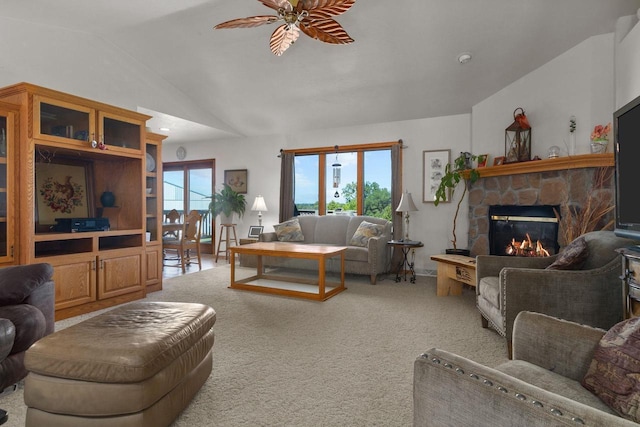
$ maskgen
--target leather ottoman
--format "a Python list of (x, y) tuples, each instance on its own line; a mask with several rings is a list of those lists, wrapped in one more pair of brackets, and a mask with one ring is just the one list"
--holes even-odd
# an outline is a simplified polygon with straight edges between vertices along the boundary
[(168, 426), (188, 404), (207, 379), (212, 369), (213, 326), (216, 319), (216, 311), (205, 305), (192, 303), (138, 302), (117, 308), (47, 336), (36, 343), (25, 354), (25, 365), (30, 372), (25, 380), (24, 397), (27, 407), (26, 426), (73, 427), (131, 426), (142, 427)]

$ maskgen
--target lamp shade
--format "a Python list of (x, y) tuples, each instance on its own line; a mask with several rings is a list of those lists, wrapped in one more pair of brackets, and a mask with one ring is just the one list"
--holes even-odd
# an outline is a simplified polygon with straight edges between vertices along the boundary
[(258, 195), (255, 199), (251, 209), (253, 211), (268, 211), (263, 197), (264, 196)]
[(396, 209), (397, 212), (411, 212), (418, 211), (418, 210), (412, 199), (411, 193), (410, 193), (406, 191), (402, 194), (400, 202), (397, 208)]

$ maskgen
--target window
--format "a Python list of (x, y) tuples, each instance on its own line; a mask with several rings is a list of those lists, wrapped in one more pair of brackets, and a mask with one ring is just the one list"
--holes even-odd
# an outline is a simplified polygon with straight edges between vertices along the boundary
[[(392, 220), (392, 171), (391, 146), (386, 143), (357, 146), (351, 146), (302, 150), (294, 153), (294, 192), (293, 199), (299, 214), (321, 214), (367, 215)], [(339, 168), (340, 182), (334, 182), (334, 168)]]

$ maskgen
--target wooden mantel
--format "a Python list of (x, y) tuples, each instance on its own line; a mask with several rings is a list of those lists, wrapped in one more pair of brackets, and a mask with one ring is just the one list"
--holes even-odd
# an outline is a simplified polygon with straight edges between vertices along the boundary
[(509, 175), (552, 171), (568, 169), (614, 166), (614, 157), (613, 153), (606, 153), (602, 154), (587, 154), (554, 158), (550, 159), (534, 160), (526, 162), (511, 163), (495, 166), (480, 168), (477, 169), (480, 174), (480, 178)]

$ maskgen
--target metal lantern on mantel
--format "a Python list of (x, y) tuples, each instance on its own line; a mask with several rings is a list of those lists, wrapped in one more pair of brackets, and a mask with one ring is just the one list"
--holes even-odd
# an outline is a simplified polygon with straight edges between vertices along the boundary
[(514, 110), (514, 121), (510, 126), (505, 129), (505, 155), (507, 163), (528, 161), (531, 160), (531, 127), (523, 109), (519, 107)]

